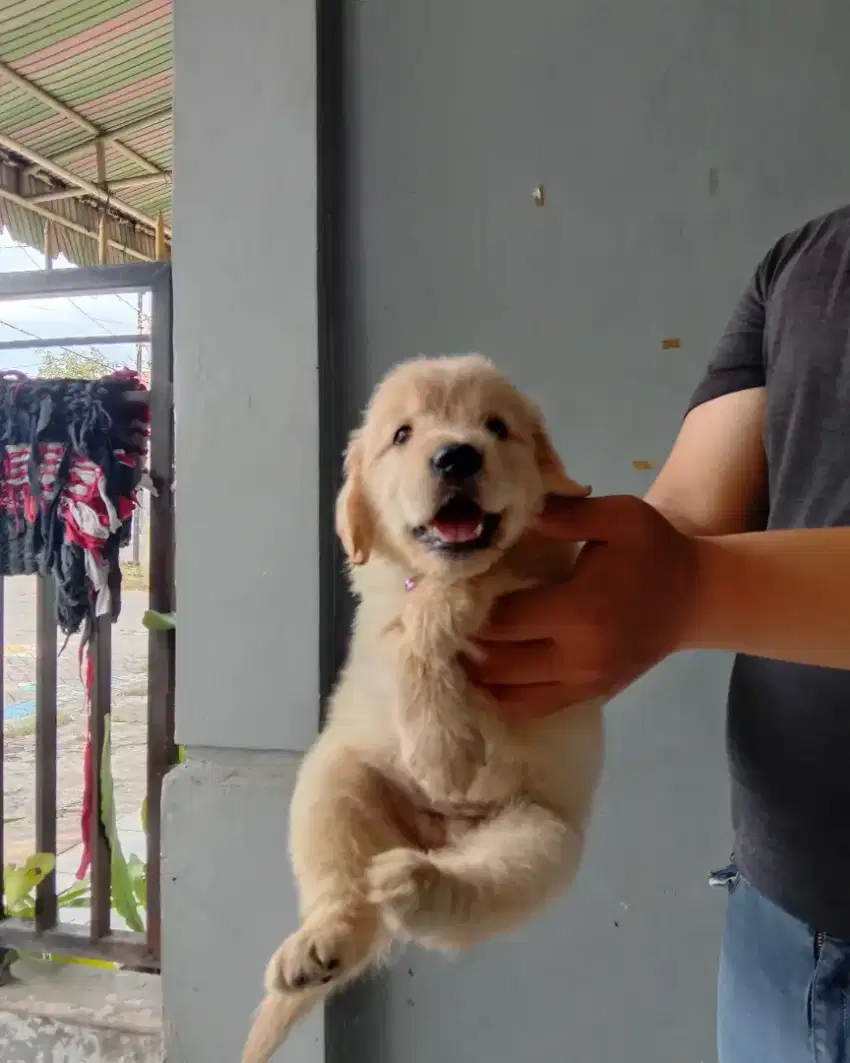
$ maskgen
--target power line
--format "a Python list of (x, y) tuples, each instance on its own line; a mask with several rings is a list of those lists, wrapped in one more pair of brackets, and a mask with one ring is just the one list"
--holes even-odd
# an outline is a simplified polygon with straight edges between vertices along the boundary
[(93, 323), (103, 328), (109, 335), (117, 335), (113, 331), (107, 328), (103, 321), (95, 318), (80, 307), (73, 299), (69, 298), (69, 302), (82, 314)]
[(27, 258), (40, 270), (43, 268), (43, 264), (36, 261), (33, 257), (28, 246), (20, 243), (16, 243), (11, 246), (17, 249), (23, 251)]
[[(40, 271), (44, 267), (32, 256), (30, 246), (20, 243), (14, 243), (9, 245), (0, 246), (0, 251), (16, 249), (22, 251)], [(132, 310), (136, 311), (137, 307), (125, 297), (119, 293), (111, 293), (113, 296), (121, 301)], [(99, 321), (91, 317), (69, 298), (69, 301), (82, 313), (96, 324), (103, 324), (102, 320)]]
[(0, 377), (3, 373), (14, 372), (22, 372), (31, 369), (37, 369), (41, 367), (41, 363), (29, 363), (22, 365), (19, 364), (11, 367), (0, 368)]
[[(63, 351), (71, 355), (100, 366), (108, 365), (112, 366), (116, 364), (109, 361), (102, 355), (98, 358), (83, 354), (78, 350), (59, 345), (58, 349)], [(44, 350), (48, 350), (52, 347), (49, 338), (40, 337), (22, 328), (4, 320), (0, 319), (0, 325), (7, 327), (41, 343), (45, 344)], [(54, 343), (53, 348), (57, 347)]]
[[(39, 314), (44, 313), (56, 313), (60, 314), (64, 312), (61, 307), (32, 303), (31, 305), (34, 312)], [(126, 326), (126, 322), (117, 319), (104, 317), (97, 320), (102, 324), (108, 324)], [(65, 296), (56, 296), (51, 298), (56, 300), (69, 298)], [(2, 296), (0, 296), (0, 302), (2, 302)]]
[(135, 312), (136, 308), (129, 300), (119, 293), (113, 293), (115, 297), (119, 299), (126, 305)]
[[(49, 342), (25, 329), (3, 320), (0, 320), (0, 325), (7, 327), (23, 335), (41, 342)], [(69, 348), (61, 346), (58, 348), (72, 354), (78, 353)]]
[[(97, 319), (84, 310), (73, 298), (68, 297), (68, 302), (80, 313), (95, 325), (103, 328), (108, 334), (115, 335), (109, 328), (107, 328), (103, 321)], [(42, 265), (37, 262), (26, 245), (16, 244), (17, 248), (23, 251), (26, 256), (38, 269), (42, 269)]]
[[(80, 313), (95, 325), (102, 327), (107, 334), (115, 335), (116, 333), (107, 327), (105, 319), (96, 318), (83, 309), (72, 297), (66, 297), (69, 303)], [(43, 268), (32, 255), (29, 248), (25, 245), (21, 244), (14, 244), (13, 247), (23, 251), (28, 258), (39, 270)], [(131, 309), (136, 311), (136, 307), (119, 293), (111, 293)]]
[[(107, 334), (115, 336), (115, 332), (107, 327), (104, 320), (95, 318), (86, 311), (72, 298), (66, 297), (71, 305), (80, 313), (94, 324), (104, 329)], [(101, 355), (100, 359), (88, 356), (59, 344), (59, 349), (74, 356), (98, 365), (114, 365)], [(5, 247), (0, 247), (0, 251), (15, 249), (22, 251), (33, 265), (40, 270), (44, 267), (34, 258), (28, 245), (20, 243), (14, 243)], [(49, 339), (42, 338), (8, 322), (0, 320), (0, 324), (10, 328), (24, 335), (49, 345)], [(132, 310), (137, 311), (137, 307), (119, 293), (111, 293), (119, 299)], [(43, 309), (56, 309), (54, 308), (39, 308)]]

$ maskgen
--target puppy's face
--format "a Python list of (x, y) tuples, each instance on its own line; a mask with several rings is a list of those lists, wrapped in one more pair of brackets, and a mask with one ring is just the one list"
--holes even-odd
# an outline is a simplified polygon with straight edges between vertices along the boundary
[(419, 360), (401, 365), (376, 390), (361, 426), (352, 437), (346, 456), (346, 479), (337, 502), (337, 529), (352, 564), (363, 564), (381, 544), (422, 572), (469, 575), (486, 570), (498, 555), (514, 544), (539, 510), (547, 493), (585, 495), (590, 492), (567, 477), (546, 433), (540, 414), (483, 356), (462, 356)]

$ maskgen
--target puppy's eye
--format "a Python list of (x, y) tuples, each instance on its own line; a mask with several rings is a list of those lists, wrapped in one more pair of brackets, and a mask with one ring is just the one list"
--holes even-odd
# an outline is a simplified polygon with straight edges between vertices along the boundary
[(501, 440), (507, 439), (509, 435), (509, 431), (507, 426), (503, 420), (497, 417), (490, 417), (485, 423), (486, 429), (497, 438)]
[(411, 436), (412, 432), (412, 426), (405, 424), (398, 428), (393, 438), (393, 444), (397, 446), (405, 444)]

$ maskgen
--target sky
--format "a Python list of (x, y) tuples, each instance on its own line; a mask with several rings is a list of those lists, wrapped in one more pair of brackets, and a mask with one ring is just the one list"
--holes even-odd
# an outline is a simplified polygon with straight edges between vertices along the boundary
[[(137, 329), (137, 293), (122, 293), (96, 296), (62, 297), (45, 297), (29, 300), (6, 300), (0, 295), (0, 341), (34, 339), (45, 340), (32, 349), (6, 351), (0, 350), (0, 369), (16, 369), (34, 376), (38, 374), (41, 358), (40, 350), (62, 351), (49, 344), (50, 337), (121, 335), (135, 333)], [(0, 273), (42, 269), (44, 259), (41, 251), (16, 243), (6, 229), (0, 229)], [(132, 344), (100, 347), (102, 356), (117, 367), (127, 366), (136, 367), (136, 347)], [(72, 265), (60, 255), (53, 268), (68, 268)], [(145, 295), (145, 310), (149, 312), (149, 297)], [(89, 353), (86, 346), (76, 349), (82, 353)]]

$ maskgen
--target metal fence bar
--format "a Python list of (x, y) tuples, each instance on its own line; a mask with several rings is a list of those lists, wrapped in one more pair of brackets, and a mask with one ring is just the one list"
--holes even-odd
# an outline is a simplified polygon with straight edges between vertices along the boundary
[(39, 934), (34, 934), (31, 922), (19, 919), (7, 919), (0, 926), (4, 946), (26, 950), (38, 950), (57, 954), (101, 959), (133, 967), (156, 967), (157, 961), (140, 935), (128, 932), (114, 931), (95, 945), (90, 938), (88, 928), (62, 925), (61, 929), (49, 930)]
[(113, 345), (132, 345), (148, 342), (150, 337), (146, 334), (103, 334), (84, 336), (36, 337), (27, 339), (0, 341), (0, 352), (9, 352), (23, 350), (48, 349), (56, 347), (97, 347)]
[(5, 578), (0, 574), (0, 920), (5, 916), (5, 887), (3, 870), (5, 866), (5, 815), (4, 750), (5, 700)]
[(92, 753), (91, 870), (91, 905), (90, 928), (92, 941), (97, 942), (110, 933), (111, 911), (111, 864), (109, 844), (102, 823), (102, 777), (106, 723), (111, 711), (111, 664), (112, 648), (111, 615), (104, 615), (97, 620), (89, 649), (93, 656), (94, 674), (90, 718)]
[[(36, 845), (38, 852), (56, 853), (57, 737), (57, 632), (55, 587), (51, 577), (37, 576), (36, 620)], [(55, 876), (50, 874), (38, 885), (36, 893), (36, 928), (38, 932), (50, 931), (56, 926), (57, 912)]]
[[(174, 539), (173, 482), (174, 441), (173, 400), (172, 302), (170, 278), (166, 276), (152, 288), (150, 428), (149, 466), (152, 480), (157, 490), (150, 503), (150, 554), (149, 559), (150, 609), (170, 613), (175, 607), (174, 584)], [(161, 795), (163, 778), (176, 759), (174, 741), (174, 631), (150, 631), (149, 636), (147, 825), (148, 862), (147, 867), (147, 888), (148, 910), (147, 939), (151, 952), (158, 956), (161, 950)]]
[(0, 274), (0, 300), (39, 298), (47, 296), (82, 296), (94, 294), (100, 295), (113, 293), (143, 291), (150, 289), (158, 279), (169, 274), (170, 268), (167, 263), (132, 263), (113, 266), (101, 266), (45, 271), (24, 271)]
[[(111, 911), (110, 852), (101, 819), (103, 741), (111, 707), (111, 619), (105, 616), (97, 622), (91, 646), (94, 670), (91, 715), (93, 763), (92, 907), (89, 927), (58, 926), (55, 880), (51, 874), (36, 890), (36, 922), (4, 917), (0, 892), (0, 948), (35, 948), (59, 954), (104, 959), (135, 967), (157, 970), (160, 961), (161, 927), (160, 902), (161, 789), (164, 776), (176, 760), (174, 740), (174, 632), (149, 632), (147, 811), (147, 934), (117, 931), (110, 928)], [(0, 274), (0, 299), (149, 290), (152, 294), (152, 321), (150, 333), (152, 377), (150, 394), (127, 393), (128, 401), (148, 402), (150, 412), (149, 472), (156, 491), (150, 502), (150, 606), (164, 612), (174, 611), (173, 419), (172, 322), (171, 271), (167, 262), (33, 273)], [(36, 837), (38, 851), (56, 853), (57, 739), (57, 636), (55, 587), (51, 579), (37, 578)], [(2, 580), (0, 576), (0, 647), (3, 643)], [(2, 738), (0, 734), (0, 785), (2, 781)], [(0, 659), (0, 691), (3, 671)]]

